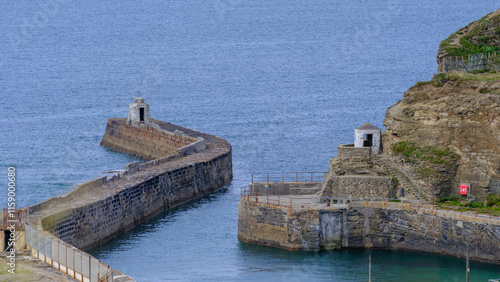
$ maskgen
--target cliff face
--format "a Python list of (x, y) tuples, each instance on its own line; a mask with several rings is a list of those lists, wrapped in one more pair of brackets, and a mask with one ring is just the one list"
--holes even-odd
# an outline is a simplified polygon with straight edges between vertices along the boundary
[[(426, 194), (434, 198), (459, 195), (459, 183), (470, 183), (471, 194), (481, 200), (490, 194), (500, 194), (500, 71), (488, 70), (474, 70), (468, 73), (454, 71), (435, 75), (431, 81), (417, 83), (404, 94), (403, 99), (388, 109), (384, 121), (387, 130), (382, 137), (385, 155), (401, 159), (402, 168), (422, 190)], [(456, 31), (442, 42), (438, 51), (438, 70), (443, 70), (444, 58), (458, 56), (467, 60), (468, 55), (483, 53), (489, 57), (489, 63), (496, 65), (499, 57), (495, 58), (500, 50), (500, 9)], [(496, 52), (492, 57), (490, 52)]]
[(435, 197), (450, 195), (458, 195), (458, 186), (460, 182), (471, 183), (471, 194), (483, 200), (488, 194), (500, 194), (500, 74), (493, 73), (481, 74), (459, 74), (436, 75), (432, 81), (418, 83), (407, 91), (402, 99), (388, 109), (384, 121), (387, 130), (383, 133), (384, 154), (391, 156), (402, 156), (408, 165), (405, 170), (413, 176), (419, 186)]

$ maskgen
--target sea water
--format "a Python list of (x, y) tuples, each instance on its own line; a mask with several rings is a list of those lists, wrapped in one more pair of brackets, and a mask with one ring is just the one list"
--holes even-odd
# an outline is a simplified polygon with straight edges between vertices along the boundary
[[(373, 281), (462, 281), (465, 275), (465, 260), (456, 258), (410, 252), (353, 250), (322, 252), (293, 252), (248, 245), (237, 240), (237, 207), (239, 188), (249, 183), (252, 172), (326, 171), (329, 159), (336, 155), (336, 145), (353, 142), (354, 128), (368, 122), (382, 128), (386, 109), (400, 99), (405, 91), (418, 81), (431, 79), (436, 70), (436, 54), (440, 42), (461, 27), (499, 8), (497, 1), (400, 1), (332, 0), (328, 1), (284, 0), (135, 1), (127, 0), (117, 2), (53, 0), (49, 1), (3, 1), (0, 15), (0, 84), (2, 119), (0, 123), (1, 167), (5, 174), (2, 183), (6, 185), (7, 166), (15, 166), (18, 175), (16, 201), (22, 207), (71, 191), (77, 185), (123, 167), (137, 158), (98, 146), (108, 118), (126, 117), (128, 105), (139, 94), (150, 104), (152, 117), (222, 137), (232, 143), (234, 178), (230, 185), (211, 195), (161, 214), (91, 251), (94, 256), (140, 281), (175, 280), (270, 280), (301, 281), (305, 280), (366, 281), (368, 277), (368, 254), (372, 255)], [(471, 282), (500, 277), (500, 266), (471, 262)]]

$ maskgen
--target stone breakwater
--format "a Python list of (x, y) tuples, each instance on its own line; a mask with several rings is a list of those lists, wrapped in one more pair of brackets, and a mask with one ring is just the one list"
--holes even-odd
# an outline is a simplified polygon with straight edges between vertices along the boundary
[(247, 243), (298, 251), (318, 251), (324, 249), (359, 248), (378, 248), (399, 250), (416, 251), (464, 257), (469, 243), (470, 258), (474, 260), (500, 264), (500, 219), (481, 217), (443, 210), (434, 209), (432, 205), (419, 206), (405, 203), (381, 202), (354, 202), (336, 207), (296, 208), (256, 203), (242, 196), (239, 203), (238, 238)]
[[(161, 212), (214, 191), (228, 184), (232, 178), (232, 160), (231, 145), (221, 138), (156, 120), (154, 121), (163, 131), (142, 127), (134, 127), (126, 124), (126, 119), (110, 119), (102, 144), (121, 151), (156, 158), (146, 163), (133, 163), (126, 166), (126, 170), (109, 177), (101, 177), (92, 181), (82, 184), (66, 195), (52, 198), (30, 207), (30, 224), (48, 235), (56, 237), (80, 249), (85, 250), (95, 247), (145, 221)], [(148, 145), (148, 137), (156, 146), (151, 149)], [(167, 142), (162, 144), (162, 136)]]

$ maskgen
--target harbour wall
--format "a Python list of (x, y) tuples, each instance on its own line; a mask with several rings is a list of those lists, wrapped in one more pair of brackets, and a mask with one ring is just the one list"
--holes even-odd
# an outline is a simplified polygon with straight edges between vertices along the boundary
[(340, 207), (304, 208), (293, 208), (249, 201), (243, 196), (238, 204), (238, 238), (247, 243), (299, 251), (318, 251), (324, 249), (363, 248), (376, 248), (415, 251), (464, 257), (466, 253), (467, 244), (469, 244), (470, 258), (474, 260), (500, 264), (500, 220), (435, 209), (431, 205), (419, 206), (405, 203), (383, 202), (353, 202)]
[[(176, 129), (176, 133), (165, 130), (159, 126), (155, 127), (147, 126), (143, 125), (139, 126), (128, 125), (123, 123), (123, 119), (117, 118), (108, 120), (105, 134), (101, 142), (101, 146), (105, 146), (114, 150), (134, 155), (147, 160), (151, 160), (173, 155), (177, 154), (179, 148), (188, 147), (198, 141), (202, 141), (187, 135), (181, 130)], [(157, 121), (153, 124), (158, 125)]]
[[(231, 144), (221, 138), (156, 120), (153, 121), (163, 130), (170, 132), (182, 132), (181, 138), (177, 138), (183, 141), (167, 143), (154, 149), (161, 148), (165, 152), (159, 155), (148, 147), (147, 138), (160, 145), (159, 135), (151, 134), (152, 129), (133, 130), (131, 125), (126, 125), (126, 119), (110, 119), (102, 144), (122, 152), (146, 154), (155, 157), (161, 157), (142, 164), (133, 163), (126, 166), (126, 170), (107, 177), (101, 177), (83, 184), (64, 196), (52, 198), (30, 207), (30, 222), (40, 230), (47, 232), (80, 249), (85, 250), (93, 248), (147, 220), (160, 212), (197, 198), (214, 191), (228, 184), (232, 178), (232, 159)], [(169, 134), (163, 134), (166, 139), (172, 141), (177, 137)]]

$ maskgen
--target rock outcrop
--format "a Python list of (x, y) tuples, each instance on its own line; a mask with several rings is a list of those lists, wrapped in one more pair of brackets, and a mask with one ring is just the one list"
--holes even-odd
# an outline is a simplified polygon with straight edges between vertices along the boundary
[[(471, 193), (482, 200), (489, 194), (500, 194), (500, 75), (491, 81), (479, 81), (483, 78), (492, 76), (496, 74), (463, 74), (452, 74), (450, 75), (438, 75), (431, 82), (419, 83), (409, 89), (404, 95), (403, 99), (388, 109), (384, 122), (386, 129), (383, 135), (384, 153), (390, 156), (398, 156), (395, 152), (395, 146), (405, 144), (400, 141), (410, 142), (419, 148), (427, 149), (435, 154), (433, 159), (432, 153), (422, 156), (410, 156), (405, 160), (410, 163), (408, 170), (426, 190), (436, 197), (448, 195), (458, 195), (458, 183), (463, 182), (471, 184)], [(450, 153), (448, 158), (442, 157), (451, 152), (459, 156), (459, 158)]]

